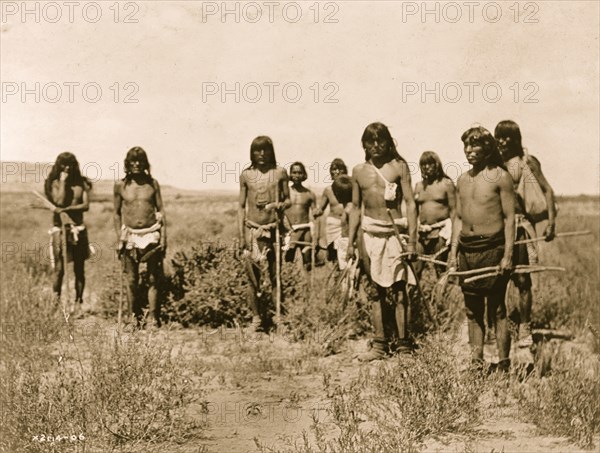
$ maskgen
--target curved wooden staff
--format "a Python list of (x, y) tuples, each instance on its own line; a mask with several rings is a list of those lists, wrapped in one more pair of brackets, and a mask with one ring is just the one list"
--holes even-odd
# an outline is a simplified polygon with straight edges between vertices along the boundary
[[(426, 299), (422, 291), (418, 277), (411, 262), (406, 261), (406, 263), (412, 273), (413, 273), (416, 283), (417, 290), (420, 296), (423, 301), (430, 319), (435, 328), (437, 329), (440, 327), (434, 311), (428, 299)], [(399, 230), (396, 224), (390, 209), (387, 207), (386, 211), (391, 221), (394, 232), (399, 242), (402, 249), (405, 250), (404, 242), (403, 241)]]
[[(69, 285), (68, 258), (68, 233), (67, 224), (68, 224), (71, 219), (66, 213), (61, 213), (60, 216), (61, 221), (62, 237), (62, 252), (63, 272), (65, 284), (66, 302), (63, 306), (63, 310), (65, 311), (65, 318), (67, 315), (67, 307), (70, 313), (71, 307), (71, 302)], [(75, 260), (75, 257), (72, 258)]]
[[(281, 262), (281, 248), (280, 225), (280, 216), (279, 209), (275, 208), (276, 217), (275, 244), (276, 286), (276, 316), (275, 314), (277, 328), (279, 329), (281, 313), (281, 268), (280, 270)], [(275, 195), (276, 203), (280, 203), (279, 188), (280, 181), (278, 179), (275, 190)]]
[[(589, 235), (592, 233), (589, 231), (574, 231), (572, 232), (557, 233), (555, 236), (556, 238), (569, 237)], [(515, 241), (514, 245), (524, 244), (543, 241), (547, 239), (545, 236), (535, 238)]]
[[(515, 269), (511, 272), (511, 276), (513, 274), (534, 273), (548, 271), (558, 271), (563, 272), (567, 270), (561, 267), (543, 266), (535, 266), (523, 265), (521, 266), (516, 266)], [(468, 283), (494, 276), (499, 275), (500, 272), (497, 268), (495, 272), (484, 273), (480, 275), (476, 275), (465, 279), (464, 282)]]
[[(433, 255), (419, 255), (418, 260), (435, 264), (443, 266), (447, 266), (447, 263), (436, 259), (438, 255), (446, 251), (449, 247), (445, 247), (435, 254)], [(589, 235), (592, 233), (589, 231), (574, 231), (572, 232), (557, 233), (555, 236), (557, 238)], [(515, 241), (514, 245), (526, 244), (536, 242), (544, 241), (546, 238), (543, 236), (535, 238)], [(468, 273), (452, 273), (451, 276), (465, 275), (469, 275), (472, 273), (476, 273), (481, 272), (482, 269), (485, 269), (489, 271), (495, 269), (492, 267), (490, 268), (485, 268), (469, 271), (464, 271)]]
[[(67, 265), (68, 261), (67, 250), (67, 230), (66, 225), (74, 223), (70, 216), (65, 212), (61, 212), (59, 215), (61, 220), (61, 228), (62, 240), (61, 244), (62, 252), (62, 258), (63, 272), (66, 289), (66, 302), (62, 303), (63, 315), (67, 321), (68, 319), (68, 311), (71, 308), (69, 288), (69, 281)], [(38, 192), (32, 189), (32, 193), (43, 202), (45, 207), (53, 212), (58, 207), (55, 205)]]

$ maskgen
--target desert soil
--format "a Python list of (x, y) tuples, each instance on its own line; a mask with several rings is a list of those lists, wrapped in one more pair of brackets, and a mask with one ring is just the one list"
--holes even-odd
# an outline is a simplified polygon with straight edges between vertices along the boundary
[[(330, 412), (331, 402), (324, 384), (328, 379), (330, 389), (348, 384), (359, 375), (361, 367), (385, 366), (387, 361), (377, 361), (367, 364), (359, 363), (355, 355), (366, 350), (366, 340), (349, 341), (343, 352), (326, 357), (317, 358), (307, 353), (307, 346), (274, 335), (258, 334), (250, 339), (240, 335), (240, 331), (211, 331), (200, 329), (162, 329), (144, 334), (156, 336), (156, 340), (174, 345), (173, 354), (182, 354), (198, 372), (202, 384), (204, 405), (194, 405), (189, 408), (190, 415), (205, 423), (204, 439), (192, 445), (182, 446), (186, 452), (219, 452), (242, 453), (259, 451), (256, 441), (267, 451), (293, 450), (293, 443), (302, 444), (304, 432), (312, 442), (313, 438), (311, 427), (316, 416), (329, 436), (335, 436), (337, 432)], [(535, 425), (518, 420), (517, 403), (508, 397), (504, 407), (486, 411), (486, 401), (479, 401), (485, 414), (484, 421), (471, 436), (451, 435), (426, 441), (425, 452), (563, 452), (583, 451), (565, 438), (538, 435)], [(117, 326), (103, 319), (87, 315), (84, 319), (75, 321), (75, 325), (94, 324), (110, 331)], [(465, 359), (467, 348), (464, 325), (455, 342), (455, 351)], [(486, 343), (486, 359), (494, 360), (495, 347)], [(515, 357), (525, 363), (533, 358), (531, 354), (522, 351)]]

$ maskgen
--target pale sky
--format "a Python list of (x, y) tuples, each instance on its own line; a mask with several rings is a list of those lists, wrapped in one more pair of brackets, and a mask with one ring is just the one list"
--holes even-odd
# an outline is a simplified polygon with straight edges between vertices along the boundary
[[(2, 2), (0, 46), (2, 92), (0, 149), (2, 161), (52, 161), (61, 151), (72, 151), (94, 180), (100, 167), (104, 179), (114, 178), (114, 162), (121, 164), (128, 149), (140, 145), (148, 152), (154, 175), (161, 183), (187, 189), (237, 189), (237, 173), (248, 163), (250, 142), (259, 134), (272, 137), (280, 164), (301, 160), (310, 168), (308, 186), (324, 186), (330, 160), (340, 156), (351, 167), (365, 159), (359, 138), (367, 124), (380, 120), (389, 126), (402, 156), (415, 164), (425, 149), (439, 153), (451, 177), (466, 169), (460, 135), (476, 121), (492, 131), (499, 120), (512, 119), (520, 124), (526, 148), (541, 159), (543, 171), (558, 194), (599, 193), (599, 1), (552, 1), (522, 2), (517, 16), (513, 0), (506, 2), (478, 2), (470, 12), (468, 2), (426, 2), (432, 13), (422, 17), (423, 2), (378, 1), (298, 2), (227, 2), (227, 7), (241, 13), (221, 16), (222, 2), (178, 1), (121, 2), (117, 11), (114, 0), (106, 2), (79, 1), (73, 6), (60, 2), (26, 2), (31, 12), (23, 16), (23, 2)], [(102, 97), (94, 104), (95, 87), (102, 89)], [(231, 90), (222, 102), (220, 88)], [(138, 23), (124, 23), (127, 14)], [(138, 103), (124, 103), (127, 94)], [(73, 102), (69, 102), (69, 85), (73, 88)], [(431, 91), (421, 100), (421, 88)], [(22, 99), (22, 88), (32, 91)]]

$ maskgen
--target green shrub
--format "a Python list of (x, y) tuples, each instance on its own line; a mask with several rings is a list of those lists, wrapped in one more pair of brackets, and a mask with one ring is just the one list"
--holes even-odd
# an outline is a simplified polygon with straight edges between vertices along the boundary
[(188, 253), (181, 251), (176, 253), (171, 262), (173, 272), (167, 282), (168, 298), (162, 309), (162, 315), (168, 321), (175, 321), (180, 323), (184, 326), (197, 325), (204, 325), (212, 327), (226, 326), (231, 327), (242, 323), (250, 317), (245, 301), (248, 287), (247, 280), (242, 263), (234, 258), (232, 250), (224, 244), (217, 243), (200, 249), (192, 248)]

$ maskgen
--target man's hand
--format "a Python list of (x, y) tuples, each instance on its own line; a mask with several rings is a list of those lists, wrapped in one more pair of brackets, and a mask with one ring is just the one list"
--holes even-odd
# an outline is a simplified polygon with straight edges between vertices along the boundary
[(344, 207), (341, 203), (330, 207), (331, 212), (336, 216), (341, 217), (344, 213)]
[(115, 251), (118, 258), (120, 258), (123, 253), (125, 249), (125, 244), (122, 240), (121, 242), (120, 237), (115, 244)]
[(238, 240), (238, 252), (240, 253), (240, 257), (242, 255), (245, 250), (247, 250), (247, 244), (245, 238), (241, 238), (243, 239)]
[(61, 172), (59, 176), (59, 180), (62, 181), (66, 181), (69, 175), (69, 166), (65, 166), (63, 170)]
[(62, 208), (58, 207), (54, 207), (53, 210), (54, 213), (59, 214), (63, 212), (65, 210)]
[(347, 248), (346, 255), (346, 260), (348, 261), (355, 258), (355, 248), (353, 244), (351, 243), (349, 243)]
[(419, 232), (426, 233), (428, 233), (432, 231), (432, 227), (429, 225), (424, 224), (420, 224), (419, 227)]
[(405, 260), (409, 262), (413, 262), (417, 261), (418, 255), (416, 251), (416, 244), (412, 243), (408, 243), (406, 251), (407, 255), (405, 255)]
[(552, 241), (555, 237), (556, 233), (555, 232), (555, 225), (549, 223), (546, 228), (544, 234), (546, 243)]
[(317, 208), (313, 211), (313, 217), (316, 218), (317, 218), (323, 214), (323, 211), (321, 209)]
[(508, 274), (512, 271), (513, 267), (512, 262), (512, 257), (505, 257), (507, 256), (503, 257), (499, 265), (499, 269), (500, 273), (504, 274)]
[(266, 210), (284, 210), (285, 208), (285, 202), (270, 202), (272, 203), (268, 203), (265, 207)]
[(447, 265), (447, 271), (449, 272), (453, 272), (457, 271), (458, 267), (457, 258), (456, 256), (452, 256), (448, 258)]

